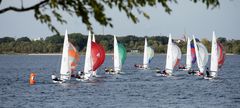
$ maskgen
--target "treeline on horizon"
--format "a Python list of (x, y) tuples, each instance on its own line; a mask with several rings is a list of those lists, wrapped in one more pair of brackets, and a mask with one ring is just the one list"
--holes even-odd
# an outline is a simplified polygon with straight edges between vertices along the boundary
[[(64, 39), (64, 36), (54, 35), (52, 36), (46, 37), (46, 39), (34, 40), (32, 40), (27, 37), (23, 37), (15, 39), (16, 38), (10, 37), (6, 37), (0, 38), (0, 54), (5, 54), (26, 53), (58, 53), (62, 52), (63, 43)], [(132, 35), (127, 35), (129, 36), (123, 36), (117, 37), (118, 42), (123, 44), (126, 48), (127, 52), (131, 52), (131, 50), (138, 50), (139, 52), (143, 52), (144, 46), (144, 38), (146, 37), (140, 37)], [(147, 37), (148, 41), (148, 45), (154, 49), (155, 53), (166, 53), (167, 49), (168, 37), (166, 36), (149, 36)], [(73, 34), (68, 34), (69, 38), (69, 40), (77, 49), (80, 53), (86, 51), (87, 36), (80, 33), (71, 33)], [(228, 40), (224, 37), (220, 37), (219, 36), (218, 41), (222, 43), (225, 49), (226, 53), (240, 54), (240, 40)], [(113, 51), (113, 35), (95, 35), (96, 39), (96, 42), (102, 45), (107, 53), (112, 53)], [(186, 42), (183, 38), (183, 40), (174, 40), (176, 41), (178, 46), (180, 47), (183, 54), (186, 53)], [(207, 48), (210, 53), (211, 50), (211, 41), (210, 41), (205, 38), (204, 37), (201, 41)]]

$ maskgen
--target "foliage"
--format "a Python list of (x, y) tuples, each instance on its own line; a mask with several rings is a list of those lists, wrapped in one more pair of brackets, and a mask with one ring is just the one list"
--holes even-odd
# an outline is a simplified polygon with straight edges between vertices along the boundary
[[(62, 52), (62, 48), (63, 42), (64, 37), (62, 36), (56, 35), (55, 35), (47, 37), (44, 41), (43, 39), (34, 41), (26, 37), (22, 37), (15, 40), (15, 39), (10, 37), (6, 37), (0, 38), (0, 53), (58, 53)], [(143, 53), (144, 47), (144, 37), (139, 37), (131, 35), (127, 35), (129, 36), (121, 36), (117, 37), (119, 43), (122, 43), (125, 47), (127, 51), (127, 52), (131, 52), (131, 50), (138, 50)], [(164, 36), (156, 36), (148, 37), (146, 36), (148, 40), (148, 45), (154, 49), (155, 53), (166, 53), (167, 47), (168, 37)], [(85, 50), (86, 45), (87, 41), (87, 35), (85, 35), (78, 33), (71, 33), (73, 34), (69, 34), (69, 40), (77, 49), (78, 50), (84, 52)], [(218, 38), (218, 41), (222, 43), (224, 47), (226, 52), (229, 53), (240, 54), (240, 40), (228, 40), (225, 38)], [(104, 48), (106, 52), (110, 53), (113, 52), (113, 35), (96, 35), (96, 42), (101, 44)], [(211, 51), (211, 41), (208, 40), (204, 38), (200, 41), (207, 47), (209, 54)], [(181, 48), (182, 53), (185, 54), (186, 52), (186, 44), (188, 44), (184, 41), (181, 41), (176, 44)]]
[[(34, 4), (30, 6), (23, 6), (23, 1), (21, 1), (21, 7), (15, 7), (11, 6), (4, 8), (0, 9), (0, 14), (2, 14), (11, 11), (20, 12), (33, 11), (35, 19), (47, 25), (51, 31), (56, 32), (58, 35), (59, 33), (56, 27), (52, 24), (53, 20), (55, 20), (60, 23), (63, 24), (68, 22), (63, 18), (63, 14), (66, 13), (72, 16), (76, 17), (81, 18), (82, 22), (86, 25), (89, 30), (92, 30), (92, 25), (91, 27), (92, 21), (90, 20), (90, 16), (94, 17), (94, 18), (100, 25), (113, 27), (112, 23), (111, 22), (112, 19), (107, 15), (106, 9), (113, 9), (114, 7), (118, 8), (119, 12), (124, 12), (129, 19), (134, 23), (138, 23), (139, 22), (138, 15), (139, 14), (143, 16), (148, 19), (151, 17), (141, 9), (144, 7), (151, 7), (162, 6), (165, 11), (166, 12), (170, 14), (171, 10), (172, 11), (168, 4), (172, 2), (177, 3), (177, 0), (39, 0), (41, 1), (36, 0), (35, 4)], [(207, 8), (211, 7), (213, 8), (220, 5), (219, 0), (189, 0), (195, 3), (200, 2), (201, 2), (207, 6)], [(0, 0), (0, 5), (1, 7), (2, 0)]]

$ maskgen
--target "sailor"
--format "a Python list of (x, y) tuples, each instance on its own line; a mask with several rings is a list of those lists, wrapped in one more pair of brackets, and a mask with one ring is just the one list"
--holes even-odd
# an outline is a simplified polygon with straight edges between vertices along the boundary
[(58, 78), (54, 75), (50, 76), (52, 77), (52, 80), (57, 81), (62, 81), (62, 80)]
[(168, 75), (168, 74), (165, 69), (164, 71), (163, 69), (162, 74), (167, 75)]
[(82, 70), (79, 75), (79, 79), (83, 79), (85, 74)]
[(156, 68), (156, 73), (161, 73), (161, 72), (160, 68)]
[(186, 69), (185, 65), (179, 65), (179, 69)]
[(206, 76), (209, 77), (210, 77), (210, 74), (208, 66), (206, 69)]
[(188, 74), (193, 74), (193, 76), (196, 72), (192, 69), (191, 68), (188, 72)]

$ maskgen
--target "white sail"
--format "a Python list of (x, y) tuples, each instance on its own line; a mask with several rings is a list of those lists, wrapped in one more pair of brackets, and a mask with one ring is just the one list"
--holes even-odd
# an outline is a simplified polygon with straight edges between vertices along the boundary
[(121, 69), (121, 64), (122, 64), (120, 60), (119, 55), (118, 43), (115, 35), (114, 38), (114, 70), (117, 74)]
[[(92, 70), (92, 75), (95, 76), (96, 76), (96, 72), (97, 70), (93, 71)], [(95, 35), (93, 33), (93, 36), (92, 41), (95, 42)], [(93, 63), (92, 61), (92, 65), (93, 67)]]
[(93, 36), (92, 41), (95, 42), (95, 35), (93, 33)]
[(215, 32), (213, 32), (212, 41), (211, 53), (211, 57), (210, 72), (210, 76), (211, 76), (215, 77), (217, 73), (218, 69), (218, 55), (217, 42), (215, 34)]
[(68, 50), (69, 46), (68, 37), (67, 30), (66, 30), (64, 39), (63, 50), (61, 63), (60, 74), (60, 79), (63, 80), (69, 80), (71, 78), (71, 74), (70, 69), (68, 57)]
[(172, 49), (172, 41), (171, 34), (169, 35), (168, 46), (167, 51), (166, 64), (165, 68), (167, 73), (171, 75), (173, 70), (173, 64), (172, 60), (173, 62), (172, 58), (173, 60)]
[(85, 58), (84, 73), (85, 74), (84, 77), (85, 79), (89, 79), (90, 75), (91, 77), (92, 71), (92, 65), (91, 50), (91, 33), (89, 30), (89, 33), (88, 38), (86, 51)]
[(203, 44), (199, 42), (197, 43), (194, 36), (193, 37), (194, 43), (196, 55), (198, 67), (200, 72), (204, 72), (205, 71), (205, 67), (208, 61), (208, 52), (206, 48)]
[(186, 68), (188, 71), (191, 67), (192, 65), (192, 61), (191, 50), (191, 46), (190, 39), (188, 36), (187, 41), (187, 47), (186, 60)]
[(147, 52), (148, 54), (147, 50), (148, 46), (146, 37), (145, 40), (144, 50), (143, 63), (143, 68), (146, 68), (144, 69), (148, 68), (148, 60), (149, 62), (148, 58), (148, 56)]

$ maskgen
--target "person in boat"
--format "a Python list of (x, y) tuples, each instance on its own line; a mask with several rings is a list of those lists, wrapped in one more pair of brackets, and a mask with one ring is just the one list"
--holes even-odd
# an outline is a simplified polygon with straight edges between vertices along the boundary
[(206, 75), (207, 77), (211, 77), (210, 74), (208, 66), (206, 69)]
[(105, 67), (105, 72), (114, 72), (113, 68), (109, 68)]
[(170, 75), (166, 72), (165, 68), (162, 72), (162, 74), (167, 76)]
[(156, 68), (156, 73), (162, 73), (160, 69), (161, 68)]
[(84, 78), (85, 73), (82, 71), (80, 71), (79, 76), (78, 74), (77, 78), (82, 79)]
[(64, 81), (62, 80), (59, 78), (58, 79), (55, 75), (53, 75), (51, 76), (53, 81)]
[(143, 65), (139, 64), (138, 64), (133, 65), (137, 68), (143, 68)]
[(179, 68), (177, 69), (186, 69), (186, 66), (184, 65), (179, 65)]
[(196, 75), (195, 74), (197, 73), (192, 69), (191, 68), (188, 72), (188, 74)]

